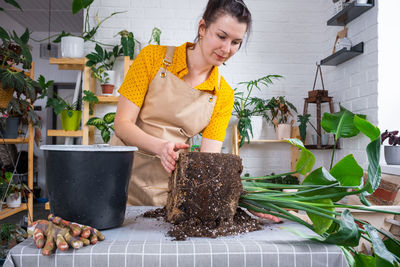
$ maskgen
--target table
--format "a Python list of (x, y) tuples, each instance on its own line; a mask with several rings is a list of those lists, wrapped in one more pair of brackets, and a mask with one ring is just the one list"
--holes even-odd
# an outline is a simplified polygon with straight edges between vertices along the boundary
[(124, 224), (120, 228), (102, 231), (107, 239), (94, 245), (75, 250), (71, 249), (65, 252), (56, 251), (54, 255), (45, 257), (41, 255), (41, 250), (36, 248), (31, 237), (13, 248), (8, 255), (4, 267), (18, 266), (22, 267), (49, 266), (84, 266), (97, 267), (110, 266), (114, 267), (125, 266), (214, 266), (221, 267), (248, 266), (252, 267), (261, 266), (281, 267), (306, 266), (333, 266), (337, 267), (348, 266), (342, 251), (336, 246), (313, 242), (293, 234), (287, 229), (291, 228), (307, 234), (313, 234), (310, 230), (299, 224), (289, 221), (279, 224), (265, 223), (263, 230), (235, 236), (222, 237), (214, 239), (210, 238), (190, 238), (185, 241), (174, 241), (165, 234), (171, 226), (161, 220), (147, 218), (143, 218), (141, 214), (153, 207), (127, 207)]

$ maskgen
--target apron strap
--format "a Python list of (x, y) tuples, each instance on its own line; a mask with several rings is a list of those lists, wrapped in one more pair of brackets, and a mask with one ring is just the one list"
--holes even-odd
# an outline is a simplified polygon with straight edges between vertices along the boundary
[(170, 66), (171, 65), (172, 65), (173, 58), (175, 47), (173, 46), (167, 46), (167, 48), (165, 56), (163, 60), (163, 65), (166, 67)]

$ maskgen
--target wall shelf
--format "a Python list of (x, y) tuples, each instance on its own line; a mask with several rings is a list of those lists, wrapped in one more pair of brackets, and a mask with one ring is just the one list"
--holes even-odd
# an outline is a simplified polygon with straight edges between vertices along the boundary
[(321, 65), (325, 65), (336, 66), (357, 56), (363, 53), (364, 48), (364, 44), (365, 43), (361, 42), (360, 43), (354, 46), (349, 50), (345, 48), (344, 48), (329, 56), (324, 59), (320, 62)]
[(339, 12), (337, 14), (327, 21), (327, 25), (330, 26), (344, 26), (353, 20), (373, 7), (374, 7), (374, 0), (369, 0), (367, 4), (360, 4), (356, 2), (356, 0), (355, 1), (351, 3), (342, 10)]
[(119, 99), (119, 96), (107, 96), (99, 95), (101, 96), (97, 96), (99, 101), (97, 104), (104, 104), (113, 103), (117, 103)]
[(83, 131), (81, 130), (74, 131), (58, 130), (48, 130), (47, 133), (48, 136), (66, 137), (82, 137), (83, 135)]
[[(333, 149), (334, 145), (321, 145), (321, 146), (319, 149), (317, 145), (305, 145), (306, 148), (312, 150), (310, 149), (321, 150), (326, 150)], [(339, 149), (337, 146), (336, 149)]]
[(22, 203), (20, 207), (16, 208), (11, 208), (5, 207), (4, 209), (4, 206), (0, 212), (0, 220), (4, 219), (21, 211), (27, 210), (27, 205), (26, 203)]
[(84, 58), (49, 58), (49, 63), (52, 64), (56, 64), (60, 70), (84, 70), (86, 59)]
[(25, 138), (19, 137), (20, 138), (12, 139), (0, 139), (0, 144), (20, 144), (27, 143), (29, 142), (29, 138)]

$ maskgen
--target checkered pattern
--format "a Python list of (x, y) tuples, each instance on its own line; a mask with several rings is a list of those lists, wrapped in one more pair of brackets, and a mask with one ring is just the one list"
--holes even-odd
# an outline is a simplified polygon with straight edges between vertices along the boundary
[(48, 266), (88, 266), (92, 267), (137, 266), (225, 266), (229, 267), (238, 266), (271, 266), (275, 267), (292, 266), (329, 266), (342, 267), (347, 266), (346, 260), (340, 249), (333, 245), (325, 245), (305, 240), (286, 231), (282, 226), (288, 227), (309, 233), (309, 230), (295, 223), (287, 222), (277, 225), (266, 225), (264, 230), (237, 236), (213, 239), (203, 238), (192, 238), (186, 241), (173, 241), (165, 235), (168, 225), (160, 221), (144, 218), (140, 216), (145, 209), (134, 207), (129, 207), (124, 224), (121, 228), (103, 231), (107, 239), (95, 245), (75, 250), (70, 249), (66, 252), (57, 251), (54, 255), (47, 257), (41, 256), (41, 251), (35, 247), (31, 238), (13, 248), (9, 254), (5, 263), (4, 267), (19, 266), (23, 267)]

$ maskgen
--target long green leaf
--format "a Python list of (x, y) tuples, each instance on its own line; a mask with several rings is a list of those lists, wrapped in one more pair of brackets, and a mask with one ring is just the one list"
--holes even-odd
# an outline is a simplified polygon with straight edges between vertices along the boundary
[(306, 149), (301, 141), (297, 139), (287, 139), (285, 141), (301, 149), (300, 155), (298, 160), (296, 164), (296, 169), (300, 174), (304, 175), (310, 171), (313, 167), (315, 163), (315, 157), (310, 151)]
[(353, 266), (358, 267), (375, 267), (376, 265), (376, 259), (375, 257), (363, 254), (358, 254), (358, 253), (354, 255), (355, 265)]
[(23, 11), (19, 4), (14, 0), (4, 0), (5, 2), (10, 4), (19, 9), (22, 11)]
[(367, 149), (367, 155), (369, 164), (368, 167), (368, 179), (366, 183), (365, 182), (365, 187), (366, 191), (362, 193), (365, 196), (369, 194), (371, 194), (379, 187), (381, 176), (381, 168), (379, 164), (380, 156), (380, 138), (379, 138), (374, 141), (368, 144)]
[(7, 32), (4, 28), (0, 27), (0, 37), (1, 39), (5, 39), (9, 40), (10, 38), (9, 34)]
[(363, 118), (362, 118), (357, 115), (355, 115), (354, 118), (354, 125), (365, 135), (372, 141), (373, 141), (380, 137), (380, 129), (369, 122)]
[(73, 0), (72, 7), (72, 13), (75, 14), (79, 12), (82, 8), (86, 8), (95, 0)]
[(337, 181), (339, 181), (342, 186), (360, 186), (361, 184), (361, 179), (363, 175), (363, 170), (358, 164), (354, 158), (352, 154), (350, 154), (343, 158), (337, 163), (334, 166), (330, 171), (330, 174), (335, 177)]
[(389, 252), (380, 237), (378, 232), (372, 227), (368, 224), (364, 225), (364, 229), (367, 231), (369, 236), (370, 236), (375, 255), (376, 255), (377, 259), (377, 266), (393, 266), (393, 265), (396, 261), (396, 259), (390, 251)]
[(358, 245), (359, 241), (361, 235), (358, 229), (357, 225), (354, 221), (354, 219), (348, 210), (346, 209), (343, 213), (342, 211), (341, 217), (340, 226), (338, 231), (332, 234), (331, 234), (325, 238), (324, 242), (339, 245), (345, 246), (349, 246), (353, 247)]
[[(330, 227), (332, 223), (332, 219), (326, 218), (313, 213), (307, 211), (307, 214), (313, 223), (315, 230), (315, 232), (321, 235), (327, 231)], [(326, 204), (330, 205), (334, 205), (331, 199), (320, 199), (322, 200), (317, 200), (313, 202)], [(327, 215), (333, 217), (331, 218), (335, 218), (335, 215), (331, 213), (324, 213)], [(335, 208), (324, 208), (327, 210), (333, 212)]]

